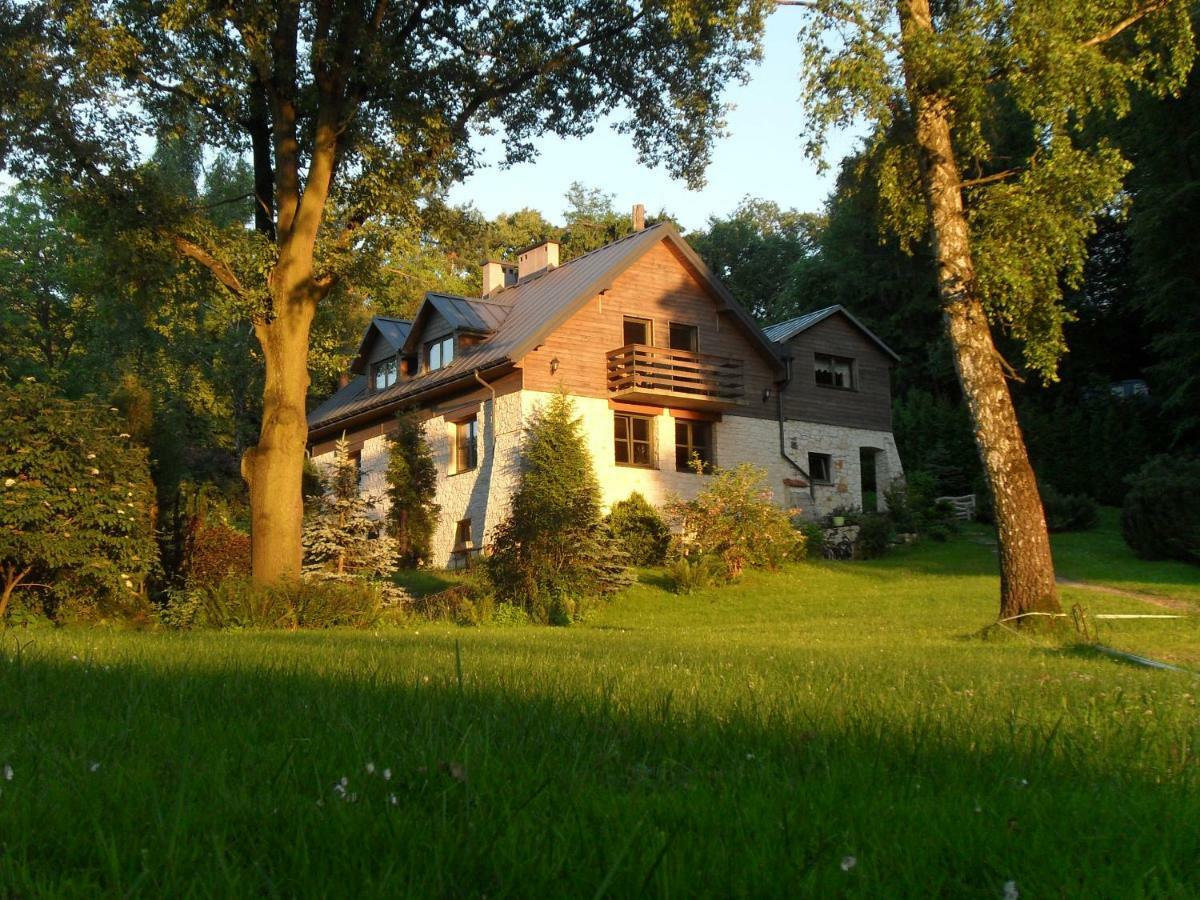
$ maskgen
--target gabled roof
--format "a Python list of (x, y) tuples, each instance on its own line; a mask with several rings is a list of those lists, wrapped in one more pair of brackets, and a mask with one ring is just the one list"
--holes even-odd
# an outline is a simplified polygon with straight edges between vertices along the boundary
[(475, 372), (518, 362), (597, 294), (608, 289), (625, 270), (662, 241), (676, 249), (693, 272), (717, 298), (720, 310), (731, 315), (774, 368), (783, 368), (775, 347), (669, 222), (650, 227), (527, 278), (483, 300), (430, 292), (416, 315), (406, 344), (416, 342), (429, 309), (435, 309), (451, 322), (474, 322), (474, 326), (462, 325), (463, 329), (488, 334), (483, 341), (457, 354), (451, 365), (398, 383), (378, 393), (351, 393), (351, 384), (320, 405), (308, 417), (310, 430), (323, 430), (340, 421), (407, 400), (461, 378), (469, 378)]
[(763, 331), (769, 340), (782, 345), (797, 335), (835, 314), (840, 313), (845, 317), (884, 352), (899, 363), (900, 357), (878, 337), (841, 305), (834, 305), (765, 327)]
[(367, 361), (364, 355), (369, 349), (374, 335), (378, 333), (397, 353), (404, 344), (410, 333), (412, 322), (408, 320), (381, 316), (375, 316), (365, 331), (355, 357), (350, 366), (350, 372), (361, 373)]

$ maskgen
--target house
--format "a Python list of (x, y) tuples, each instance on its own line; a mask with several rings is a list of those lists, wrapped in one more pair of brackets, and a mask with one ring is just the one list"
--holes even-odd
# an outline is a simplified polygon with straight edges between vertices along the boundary
[(897, 355), (839, 305), (761, 329), (734, 300), (673, 226), (663, 222), (559, 265), (557, 242), (547, 241), (521, 252), (516, 263), (492, 261), (483, 264), (483, 298), (428, 293), (411, 321), (375, 317), (350, 368), (355, 378), (309, 414), (310, 453), (319, 466), (332, 462), (335, 441), (344, 434), (360, 464), (363, 491), (383, 495), (390, 433), (399, 409), (417, 409), (439, 471), (436, 497), (442, 512), (433, 543), (435, 564), (449, 565), (486, 542), (506, 513), (519, 471), (519, 451), (523, 428), (540, 405), (559, 389), (571, 394), (582, 420), (606, 506), (638, 490), (654, 505), (674, 495), (693, 497), (707, 478), (687, 466), (690, 456), (724, 468), (747, 462), (764, 468), (778, 502), (812, 517), (864, 502), (902, 473), (891, 430), (890, 372)]

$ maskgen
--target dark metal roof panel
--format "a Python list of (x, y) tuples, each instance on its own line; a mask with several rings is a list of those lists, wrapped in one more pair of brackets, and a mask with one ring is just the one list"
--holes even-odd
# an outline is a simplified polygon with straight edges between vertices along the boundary
[(402, 347), (411, 329), (412, 322), (408, 320), (379, 316), (372, 318), (372, 324), (377, 328), (388, 343), (398, 350)]

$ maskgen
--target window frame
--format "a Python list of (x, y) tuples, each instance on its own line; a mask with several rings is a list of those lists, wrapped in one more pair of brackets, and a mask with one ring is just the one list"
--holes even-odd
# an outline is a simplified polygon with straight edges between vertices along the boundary
[[(399, 366), (398, 357), (392, 356), (370, 364), (370, 392), (378, 392), (393, 386), (399, 379)], [(386, 366), (390, 370), (391, 380), (382, 385), (378, 384), (380, 374), (384, 371)]]
[[(814, 383), (819, 387), (836, 390), (853, 391), (857, 390), (857, 372), (854, 358), (839, 356), (834, 354), (814, 352)], [(819, 368), (822, 360), (829, 361), (828, 370), (836, 376), (836, 367), (838, 363), (845, 364), (849, 384), (843, 385), (822, 382), (819, 377)]]
[[(654, 324), (652, 319), (646, 317), (625, 315), (622, 319), (622, 334), (623, 346), (637, 345), (648, 346), (653, 346), (654, 328)], [(637, 323), (645, 325), (645, 341), (638, 341), (632, 342), (627, 340), (625, 334), (625, 327), (631, 323)]]
[[(439, 370), (448, 366), (454, 361), (456, 353), (455, 336), (452, 334), (428, 341), (424, 345), (424, 357), (425, 371), (431, 372)], [(437, 366), (433, 366), (433, 350), (438, 348), (439, 362)], [(445, 358), (444, 346), (449, 344), (449, 358)]]
[[(833, 460), (832, 454), (810, 451), (808, 454), (808, 473), (810, 478), (814, 484), (828, 485), (832, 484)], [(813, 464), (814, 459), (824, 459), (825, 474), (825, 478), (818, 477), (814, 470), (815, 468)]]
[[(645, 469), (658, 469), (655, 436), (655, 417), (638, 415), (634, 413), (614, 411), (613, 418), (614, 450), (613, 465)], [(644, 442), (633, 437), (633, 420), (646, 422), (647, 438)], [(636, 462), (635, 445), (646, 445), (647, 463)], [(620, 438), (617, 428), (617, 422), (621, 419), (626, 420), (626, 437)], [(621, 461), (618, 457), (617, 447), (623, 444), (626, 448), (627, 461)]]
[[(675, 418), (675, 471), (693, 474), (710, 474), (715, 467), (715, 432), (714, 423), (708, 420)], [(699, 454), (703, 465), (701, 473), (697, 473), (690, 465), (692, 455), (700, 445), (694, 440), (697, 427), (707, 431), (706, 459), (705, 454)], [(679, 428), (686, 429), (687, 441), (681, 445), (679, 439)], [(684, 458), (685, 462), (681, 465), (679, 454), (681, 447), (687, 449)]]
[[(451, 453), (451, 476), (473, 471), (478, 468), (479, 463), (478, 454), (478, 418), (476, 414), (471, 416), (452, 422), (453, 430)], [(468, 465), (463, 465), (462, 455), (464, 447), (468, 448)], [(467, 439), (463, 440), (463, 429), (467, 430)]]
[[(699, 325), (672, 321), (668, 323), (668, 339), (669, 349), (685, 352), (700, 353), (699, 342)], [(681, 329), (688, 329), (692, 337), (691, 346), (686, 348), (682, 347), (675, 347), (674, 334), (676, 328)]]

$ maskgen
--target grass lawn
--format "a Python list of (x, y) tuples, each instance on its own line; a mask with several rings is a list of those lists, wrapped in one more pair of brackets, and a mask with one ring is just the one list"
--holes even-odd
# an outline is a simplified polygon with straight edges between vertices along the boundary
[[(750, 573), (737, 587), (680, 598), (667, 592), (655, 571), (581, 627), (554, 629), (419, 625), (366, 632), (187, 634), (15, 628), (0, 642), (0, 896), (320, 895), (557, 896), (1002, 896), (1010, 880), (1024, 897), (1197, 896), (1200, 892), (1200, 679), (1121, 663), (1064, 639), (974, 636), (996, 615), (997, 586), (991, 549), (968, 536), (943, 545), (923, 544), (870, 563), (798, 564), (776, 574)], [(1200, 618), (1165, 622), (1127, 621), (1104, 627), (1106, 641), (1183, 661), (1200, 643)], [(1063, 600), (1097, 611), (1159, 611), (1131, 599), (1066, 589)], [(1186, 570), (1154, 579), (1147, 569), (1130, 583), (1198, 585)], [(1087, 580), (1090, 555), (1056, 545)]]

